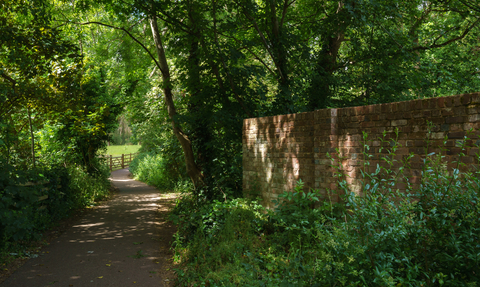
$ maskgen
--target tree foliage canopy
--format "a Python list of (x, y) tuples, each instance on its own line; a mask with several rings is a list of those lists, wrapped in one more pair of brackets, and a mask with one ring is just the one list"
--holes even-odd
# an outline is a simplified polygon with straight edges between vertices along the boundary
[[(62, 1), (51, 3), (39, 0), (32, 7), (19, 0), (1, 0), (2, 49), (0, 53), (2, 101), (2, 113), (7, 113), (14, 105), (25, 108), (27, 104), (37, 111), (66, 111), (73, 100), (96, 107), (82, 116), (80, 111), (73, 112), (78, 123), (93, 118), (92, 127), (106, 120), (109, 108), (120, 102), (131, 122), (134, 135), (152, 149), (162, 146), (162, 141), (174, 134), (179, 141), (177, 147), (183, 149), (188, 174), (197, 186), (208, 186), (208, 197), (214, 197), (226, 188), (238, 195), (241, 185), (241, 127), (243, 118), (307, 111), (324, 108), (380, 103), (426, 97), (443, 96), (480, 90), (479, 52), (480, 22), (480, 5), (475, 1), (466, 0), (444, 1), (405, 1), (363, 0), (341, 1), (288, 0), (114, 1)], [(82, 82), (87, 83), (84, 70), (95, 64), (96, 83), (100, 85), (90, 97), (88, 85), (82, 91)], [(92, 116), (103, 110), (104, 116)]]

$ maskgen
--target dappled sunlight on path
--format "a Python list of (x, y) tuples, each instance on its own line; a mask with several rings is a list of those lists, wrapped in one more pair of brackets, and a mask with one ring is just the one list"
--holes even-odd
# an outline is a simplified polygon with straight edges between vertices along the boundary
[(164, 243), (158, 229), (166, 222), (160, 222), (157, 213), (159, 207), (158, 202), (164, 197), (155, 188), (134, 180), (128, 177), (129, 173), (127, 169), (112, 172), (111, 180), (120, 191), (115, 197), (104, 205), (96, 208), (90, 212), (48, 246), (42, 249), (41, 256), (30, 260), (5, 281), (0, 286), (4, 287), (37, 286), (163, 286), (166, 281), (161, 276), (162, 263), (165, 259), (159, 251), (166, 246), (160, 246), (160, 242)]

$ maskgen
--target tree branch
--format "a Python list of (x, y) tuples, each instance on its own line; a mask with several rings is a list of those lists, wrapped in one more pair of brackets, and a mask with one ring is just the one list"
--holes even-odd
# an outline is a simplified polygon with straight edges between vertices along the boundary
[[(409, 32), (410, 35), (413, 35), (420, 25), (422, 23), (432, 10), (431, 11), (431, 6), (427, 6), (423, 12), (422, 11), (422, 16), (419, 18), (417, 20), (411, 28)], [(428, 1), (427, 4), (425, 5), (428, 5)]]
[(255, 29), (259, 35), (264, 46), (270, 56), (276, 67), (279, 74), (283, 81), (285, 78), (278, 64), (269, 47), (267, 42), (256, 21), (252, 16), (247, 13), (245, 7), (244, 7), (240, 4), (239, 4), (243, 9), (244, 10), (243, 14), (252, 22)]
[(11, 106), (7, 107), (8, 103), (1, 108), (0, 111), (0, 117), (8, 110), (12, 108), (15, 102), (16, 102), (20, 99), (19, 98), (16, 92), (16, 81), (5, 73), (5, 71), (2, 71), (2, 73), (0, 75), (2, 78), (8, 81), (12, 84), (13, 94), (14, 95), (13, 99), (8, 99), (9, 105)]
[(1, 74), (0, 75), (0, 76), (12, 83), (13, 87), (14, 86), (16, 85), (16, 81), (10, 77), (11, 76), (6, 75), (4, 71), (3, 70)]
[(282, 17), (280, 23), (280, 27), (283, 27), (283, 25), (286, 15), (288, 7), (292, 5), (292, 4), (296, 2), (296, 0), (291, 1), (293, 2), (288, 3), (289, 1), (290, 0), (285, 0), (284, 3), (282, 14)]
[[(248, 52), (254, 56), (254, 58), (261, 62), (268, 71), (274, 75), (277, 74), (273, 71), (272, 71), (270, 67), (259, 57), (249, 48), (246, 46), (244, 46), (240, 48), (240, 50), (243, 49), (247, 50)], [(232, 36), (226, 35), (217, 31), (217, 34), (223, 36), (227, 38), (230, 38), (236, 41), (237, 43), (242, 44), (242, 42), (236, 38)]]
[[(180, 21), (175, 21), (173, 22), (167, 19), (172, 19), (169, 15), (164, 12), (160, 12), (159, 14), (163, 16), (161, 16), (157, 15), (157, 17), (161, 19), (163, 21), (179, 29), (188, 34), (190, 34), (189, 27)], [(161, 17), (164, 16), (166, 17)]]
[(480, 12), (480, 6), (477, 2), (477, 6), (475, 6), (476, 3), (472, 1), (473, 2), (471, 2), (467, 0), (459, 0), (462, 4), (468, 7), (468, 8), (477, 12)]
[(410, 51), (421, 50), (427, 50), (435, 48), (443, 47), (449, 44), (462, 39), (468, 34), (471, 30), (480, 20), (480, 19), (477, 19), (475, 22), (465, 29), (463, 33), (459, 36), (446, 41), (440, 44), (435, 44), (438, 39), (435, 40), (434, 44), (433, 44), (429, 46), (418, 46), (410, 50)]
[(230, 87), (235, 98), (239, 103), (242, 107), (242, 108), (249, 117), (252, 118), (253, 116), (244, 104), (242, 97), (241, 99), (240, 97), (236, 91), (234, 83), (232, 78), (230, 74), (224, 59), (221, 52), (220, 47), (217, 41), (215, 41), (218, 51), (219, 49), (220, 61), (221, 61), (226, 74), (229, 81)]
[(147, 18), (145, 17), (143, 18), (142, 18), (138, 21), (133, 23), (129, 28), (130, 31), (134, 26), (135, 26), (142, 22)]
[[(479, 18), (477, 21), (476, 21), (465, 30), (460, 36), (456, 37), (444, 42), (444, 43), (427, 46), (418, 46), (408, 50), (406, 51), (411, 52), (419, 50), (423, 50), (423, 51), (436, 48), (440, 48), (459, 40), (463, 39), (470, 31), (480, 20)], [(340, 69), (344, 68), (348, 65), (354, 65), (371, 59), (374, 57), (371, 55), (369, 56), (359, 60), (353, 61), (346, 61), (344, 64), (336, 66), (335, 69)], [(393, 55), (397, 55), (401, 53), (399, 52), (395, 53), (391, 54)], [(471, 74), (475, 74), (480, 73), (480, 72), (474, 72)]]
[(400, 43), (399, 44), (396, 40), (390, 33), (387, 29), (386, 29), (380, 24), (378, 24), (389, 36), (397, 45), (400, 49), (403, 49), (403, 47)]
[(89, 22), (80, 23), (76, 22), (71, 22), (71, 23), (79, 25), (88, 25), (92, 24), (99, 25), (123, 31), (131, 38), (136, 42), (147, 52), (150, 57), (155, 63), (159, 69), (163, 74), (163, 71), (155, 57), (152, 54), (139, 40), (132, 35), (129, 31), (122, 27), (117, 27), (107, 24), (95, 21), (91, 21)]

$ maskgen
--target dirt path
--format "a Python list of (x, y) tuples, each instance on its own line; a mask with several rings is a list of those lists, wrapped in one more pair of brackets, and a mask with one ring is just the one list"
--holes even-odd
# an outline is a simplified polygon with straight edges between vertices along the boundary
[(127, 169), (113, 171), (111, 177), (115, 186), (119, 188), (119, 193), (111, 200), (89, 212), (75, 224), (41, 250), (38, 257), (29, 260), (0, 285), (1, 287), (70, 286), (167, 286), (172, 282), (173, 274), (168, 260), (171, 256), (169, 249), (169, 244), (175, 228), (165, 221), (167, 211), (172, 206), (175, 194), (160, 194), (155, 188), (131, 179)]

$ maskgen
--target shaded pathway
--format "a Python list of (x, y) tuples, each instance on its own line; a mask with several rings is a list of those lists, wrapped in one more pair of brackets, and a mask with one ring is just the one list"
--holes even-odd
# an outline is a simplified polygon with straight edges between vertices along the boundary
[[(167, 253), (159, 250), (168, 249), (168, 241), (172, 234), (159, 234), (160, 225), (165, 223), (158, 220), (157, 203), (160, 199), (160, 194), (155, 188), (129, 178), (129, 173), (127, 169), (113, 171), (111, 177), (115, 186), (119, 188), (120, 193), (113, 199), (89, 213), (46, 247), (42, 248), (41, 256), (29, 260), (0, 285), (4, 287), (57, 286), (164, 286), (168, 279), (160, 277), (166, 274), (163, 265)], [(166, 227), (172, 229), (171, 225)]]

